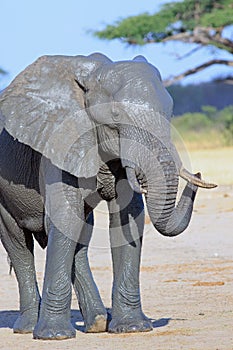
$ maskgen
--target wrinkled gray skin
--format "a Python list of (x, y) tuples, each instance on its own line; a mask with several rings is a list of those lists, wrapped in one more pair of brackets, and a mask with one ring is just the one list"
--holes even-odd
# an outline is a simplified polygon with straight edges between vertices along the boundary
[[(23, 71), (0, 96), (0, 228), (1, 240), (10, 257), (18, 280), (20, 299), (20, 315), (14, 326), (14, 332), (24, 333), (34, 330), (34, 338), (45, 339), (62, 339), (74, 337), (76, 332), (70, 322), (71, 282), (74, 286), (87, 331), (92, 332), (104, 331), (107, 326), (107, 314), (100, 297), (88, 264), (87, 251), (92, 232), (93, 219), (92, 211), (101, 199), (107, 200), (110, 215), (109, 226), (113, 265), (112, 311), (108, 331), (117, 333), (152, 330), (152, 324), (142, 312), (139, 288), (139, 271), (144, 219), (142, 193), (145, 194), (149, 215), (156, 229), (165, 236), (179, 235), (187, 226), (191, 217), (197, 186), (214, 187), (200, 180), (200, 175), (194, 176), (183, 170), (178, 154), (170, 141), (169, 123), (172, 112), (172, 99), (162, 85), (159, 72), (142, 57), (136, 57), (133, 61), (113, 62), (102, 54), (94, 54), (87, 57), (43, 56)], [(41, 301), (36, 280), (33, 253), (33, 235), (43, 247), (47, 245), (47, 233), (48, 241), (45, 276)], [(177, 205), (176, 200), (179, 175), (185, 177), (188, 182)]]

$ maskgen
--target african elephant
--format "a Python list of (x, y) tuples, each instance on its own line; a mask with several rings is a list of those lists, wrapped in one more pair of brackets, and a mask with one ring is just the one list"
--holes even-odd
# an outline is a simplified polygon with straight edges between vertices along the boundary
[[(202, 180), (200, 174), (193, 175), (184, 168), (170, 137), (170, 122), (173, 104), (172, 99), (162, 84), (159, 71), (139, 55), (131, 61), (113, 62), (101, 53), (88, 56), (42, 56), (19, 74), (0, 96), (0, 120), (2, 128), (0, 139), (1, 150), (0, 161), (0, 216), (1, 238), (13, 264), (18, 279), (20, 294), (20, 316), (15, 325), (15, 332), (34, 328), (34, 338), (47, 339), (61, 339), (75, 337), (75, 331), (70, 322), (71, 280), (74, 284), (86, 325), (87, 331), (104, 331), (107, 315), (92, 277), (87, 258), (87, 249), (92, 232), (91, 213), (102, 198), (108, 202), (110, 220), (109, 227), (113, 266), (112, 312), (108, 330), (112, 332), (131, 332), (152, 330), (152, 323), (142, 312), (139, 288), (139, 272), (144, 220), (144, 211), (142, 195), (144, 195), (151, 220), (157, 231), (166, 236), (176, 236), (186, 229), (189, 223), (198, 186), (209, 188), (216, 186)], [(41, 304), (35, 276), (32, 233), (42, 246), (47, 232), (48, 242), (45, 273)], [(179, 177), (185, 178), (188, 182), (177, 205), (176, 201)], [(39, 305), (40, 309), (38, 323), (37, 320)]]

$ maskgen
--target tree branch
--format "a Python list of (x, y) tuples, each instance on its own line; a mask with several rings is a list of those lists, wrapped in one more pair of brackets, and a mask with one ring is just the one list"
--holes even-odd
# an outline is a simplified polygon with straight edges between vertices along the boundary
[[(161, 42), (176, 41), (180, 41), (190, 43), (194, 43), (204, 45), (204, 46), (209, 45), (213, 45), (219, 48), (221, 48), (231, 53), (233, 53), (233, 41), (230, 40), (222, 37), (221, 35), (222, 31), (222, 28), (218, 28), (218, 29), (210, 27), (206, 28), (207, 27), (197, 27), (191, 32), (182, 32), (177, 34), (166, 36), (164, 38), (160, 40)], [(159, 41), (155, 39), (155, 40), (151, 39), (153, 40), (148, 40), (147, 43), (154, 43)]]
[(204, 47), (201, 45), (196, 46), (194, 49), (193, 49), (186, 53), (182, 55), (177, 57), (178, 60), (181, 60), (188, 57), (192, 55), (196, 52), (202, 49)]
[(166, 87), (171, 85), (187, 76), (191, 75), (203, 70), (208, 67), (215, 64), (222, 64), (233, 67), (233, 61), (226, 60), (220, 59), (213, 59), (209, 61), (196, 67), (192, 69), (190, 69), (180, 74), (169, 79), (164, 80), (164, 82), (163, 82)]

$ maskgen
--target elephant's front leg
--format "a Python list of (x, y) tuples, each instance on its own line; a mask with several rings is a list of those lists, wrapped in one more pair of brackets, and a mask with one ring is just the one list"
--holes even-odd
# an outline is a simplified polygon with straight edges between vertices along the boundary
[(125, 180), (118, 184), (119, 191), (117, 200), (113, 200), (109, 203), (110, 221), (110, 234), (114, 276), (112, 296), (112, 319), (109, 325), (109, 332), (115, 333), (128, 332), (140, 332), (153, 330), (152, 323), (142, 312), (140, 295), (139, 278), (140, 263), (142, 240), (144, 224), (144, 212), (143, 203), (141, 195), (132, 192)]

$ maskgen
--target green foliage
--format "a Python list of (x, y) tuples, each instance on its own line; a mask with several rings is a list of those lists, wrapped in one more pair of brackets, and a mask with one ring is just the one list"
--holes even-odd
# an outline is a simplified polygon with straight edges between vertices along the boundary
[(213, 147), (224, 146), (233, 146), (233, 106), (226, 107), (226, 108), (220, 111), (216, 110), (216, 108), (211, 106), (202, 106), (203, 113), (185, 113), (184, 115), (177, 117), (173, 119), (172, 123), (175, 128), (181, 136), (186, 144), (190, 145), (197, 149), (199, 143), (201, 148), (204, 145), (209, 148)]
[(106, 39), (110, 40), (119, 38), (123, 41), (127, 42), (130, 44), (136, 44), (141, 45), (145, 44), (145, 38), (146, 34), (149, 38), (150, 33), (155, 32), (159, 42), (161, 36), (165, 37), (162, 35), (164, 28), (171, 19), (172, 18), (167, 18), (167, 15), (158, 16), (157, 14), (153, 15), (149, 15), (148, 12), (140, 15), (130, 17), (117, 21), (115, 25), (107, 25), (105, 29), (106, 30), (94, 32), (94, 35), (102, 39)]
[(212, 106), (208, 106), (210, 105), (206, 106), (202, 106), (202, 110), (205, 114), (208, 119), (212, 121), (217, 120), (219, 115), (218, 111), (217, 111), (216, 107)]
[(214, 28), (225, 26), (232, 24), (233, 20), (233, 7), (232, 0), (227, 0), (223, 1), (209, 1), (215, 3), (215, 5), (211, 10), (211, 11), (204, 12), (200, 19), (199, 24), (202, 26), (206, 27), (211, 26)]
[(225, 140), (227, 145), (233, 145), (233, 106), (229, 106), (219, 113), (219, 123), (223, 125), (223, 132)]
[(203, 113), (186, 113), (182, 116), (178, 117), (173, 121), (173, 125), (183, 133), (188, 131), (192, 131), (199, 132), (212, 126), (212, 121)]
[(195, 26), (201, 25), (202, 26), (212, 26), (216, 28), (220, 26), (225, 26), (232, 23), (233, 8), (231, 0), (221, 0), (217, 1), (213, 0), (185, 0), (182, 2), (175, 2), (165, 5), (164, 6), (161, 12), (165, 11), (172, 13), (173, 17), (178, 20), (183, 20), (184, 26), (187, 30), (193, 30)]
[(141, 33), (145, 31), (148, 32), (151, 30), (151, 19), (148, 23), (148, 16), (150, 15), (145, 13), (138, 16), (130, 17), (123, 20), (117, 22), (116, 25), (107, 25), (106, 29), (103, 31), (93, 33), (100, 38), (103, 39), (128, 38), (127, 42), (128, 41), (132, 40), (131, 41), (138, 44), (143, 44), (142, 36)]
[(94, 32), (94, 35), (102, 39), (106, 39), (110, 40), (118, 38), (127, 43), (141, 45), (150, 42), (158, 42), (172, 35), (193, 30), (195, 27), (200, 26), (217, 28), (232, 24), (233, 12), (232, 0), (184, 0), (181, 2), (174, 2), (163, 5), (159, 12), (151, 15), (147, 13), (118, 20), (112, 25), (107, 25), (104, 30)]

